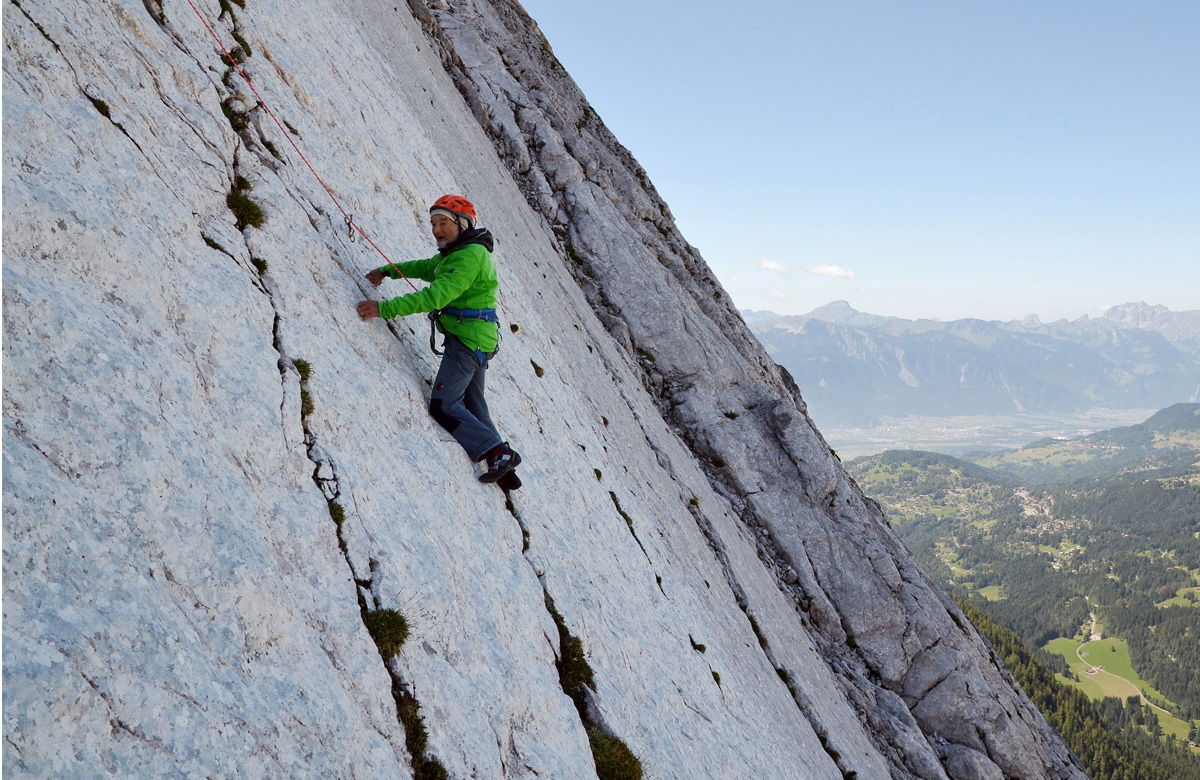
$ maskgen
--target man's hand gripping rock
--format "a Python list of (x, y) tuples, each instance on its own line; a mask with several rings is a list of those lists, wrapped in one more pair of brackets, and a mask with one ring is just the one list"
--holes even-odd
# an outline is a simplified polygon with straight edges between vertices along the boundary
[[(357, 305), (357, 311), (359, 315), (364, 321), (379, 317), (379, 302), (370, 300), (362, 300)], [(365, 274), (366, 279), (371, 282), (374, 287), (378, 288), (382, 283), (385, 277), (383, 273), (378, 269), (374, 269)]]

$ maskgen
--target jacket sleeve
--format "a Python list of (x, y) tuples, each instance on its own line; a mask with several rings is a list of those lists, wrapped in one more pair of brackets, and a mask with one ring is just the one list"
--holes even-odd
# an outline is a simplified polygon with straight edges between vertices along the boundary
[(481, 254), (486, 251), (482, 247), (472, 246), (463, 251), (456, 252), (444, 260), (438, 268), (430, 286), (418, 291), (386, 301), (379, 302), (380, 317), (387, 319), (440, 309), (454, 301), (474, 282), (481, 268)]
[(386, 265), (377, 269), (385, 276), (392, 279), (402, 278), (397, 272), (398, 270), (404, 277), (420, 279), (429, 282), (433, 281), (433, 274), (436, 262), (440, 258), (440, 254), (428, 259), (422, 259)]

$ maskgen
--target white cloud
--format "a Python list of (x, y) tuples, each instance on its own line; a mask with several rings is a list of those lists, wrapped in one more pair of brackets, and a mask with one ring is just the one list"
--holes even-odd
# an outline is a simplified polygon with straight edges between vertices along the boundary
[(851, 280), (855, 279), (855, 273), (851, 270), (844, 269), (838, 266), (824, 265), (807, 267), (803, 269), (811, 274)]
[(786, 302), (788, 298), (786, 294), (779, 292), (774, 292), (769, 295), (769, 298), (773, 301), (781, 302)]
[(772, 271), (784, 276), (790, 275), (790, 270), (777, 261), (769, 260), (761, 260), (756, 266), (767, 270)]

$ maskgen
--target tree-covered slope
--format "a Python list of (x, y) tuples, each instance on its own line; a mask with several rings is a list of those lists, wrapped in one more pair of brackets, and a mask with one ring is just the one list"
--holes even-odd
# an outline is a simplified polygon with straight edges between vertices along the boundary
[(1174, 473), (1185, 474), (1200, 467), (1200, 404), (1176, 404), (1161, 410), (1141, 424), (1097, 432), (1089, 436), (1066, 440), (1048, 439), (1033, 443), (1019, 449), (970, 459), (975, 463), (1027, 484), (1065, 483), (1085, 479), (1100, 481), (1127, 474), (1154, 471), (1160, 476)]
[(987, 638), (1022, 687), (1081, 759), (1093, 780), (1193, 780), (1200, 777), (1200, 755), (1190, 752), (1183, 745), (1165, 744), (1156, 736), (1157, 724), (1154, 712), (1134, 701), (1106, 698), (1097, 702), (1075, 689), (1056, 680), (1054, 673), (1039, 661), (1017, 635), (989, 616), (984, 610), (964, 600), (959, 601), (964, 611)]
[[(890, 521), (927, 569), (953, 590), (986, 601), (986, 611), (1035, 647), (1052, 639), (1090, 633), (1091, 618), (1098, 618), (1101, 631), (1125, 639), (1136, 670), (1174, 712), (1185, 718), (1200, 718), (1200, 645), (1193, 640), (1200, 632), (1200, 469), (1196, 469), (1197, 405), (1177, 405), (1158, 413), (1143, 424), (1101, 432), (1078, 440), (1046, 443), (998, 458), (1008, 470), (996, 470), (944, 455), (894, 451), (853, 461), (848, 467), (865, 491), (883, 504)], [(1082, 479), (1079, 463), (1063, 453), (1096, 453)], [(1032, 474), (1057, 483), (1033, 487)]]

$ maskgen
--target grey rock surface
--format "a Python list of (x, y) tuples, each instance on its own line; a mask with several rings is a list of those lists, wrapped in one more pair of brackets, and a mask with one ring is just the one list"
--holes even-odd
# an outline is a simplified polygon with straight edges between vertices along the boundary
[[(346, 4), (197, 3), (225, 45), (243, 47), (245, 73), (287, 128), (283, 134), (225, 62), (188, 4), (48, 1), (7, 6), (4, 27), (4, 772), (14, 777), (409, 777), (413, 771), (397, 691), (419, 700), (430, 751), (454, 778), (581, 778), (595, 775), (585, 728), (555, 669), (562, 650), (547, 596), (585, 649), (596, 680), (587, 705), (594, 723), (627, 743), (652, 778), (858, 778), (1083, 777), (1083, 772), (951, 601), (930, 584), (812, 427), (796, 384), (770, 361), (629, 153), (611, 137), (517, 3)], [(352, 242), (338, 209), (289, 144), (296, 142), (355, 221), (395, 260), (432, 255), (425, 208), (442, 192), (467, 193), (496, 237), (505, 340), (488, 379), (494, 418), (523, 456), (524, 489), (510, 496), (475, 481), (472, 464), (424, 411), (434, 363), (423, 320), (360, 322), (353, 304), (373, 293), (362, 274), (383, 261), (360, 237)], [(363, 622), (363, 609), (400, 610), (411, 624), (408, 642), (385, 664)], [(226, 197), (248, 183), (266, 218), (260, 229), (239, 223)]]

